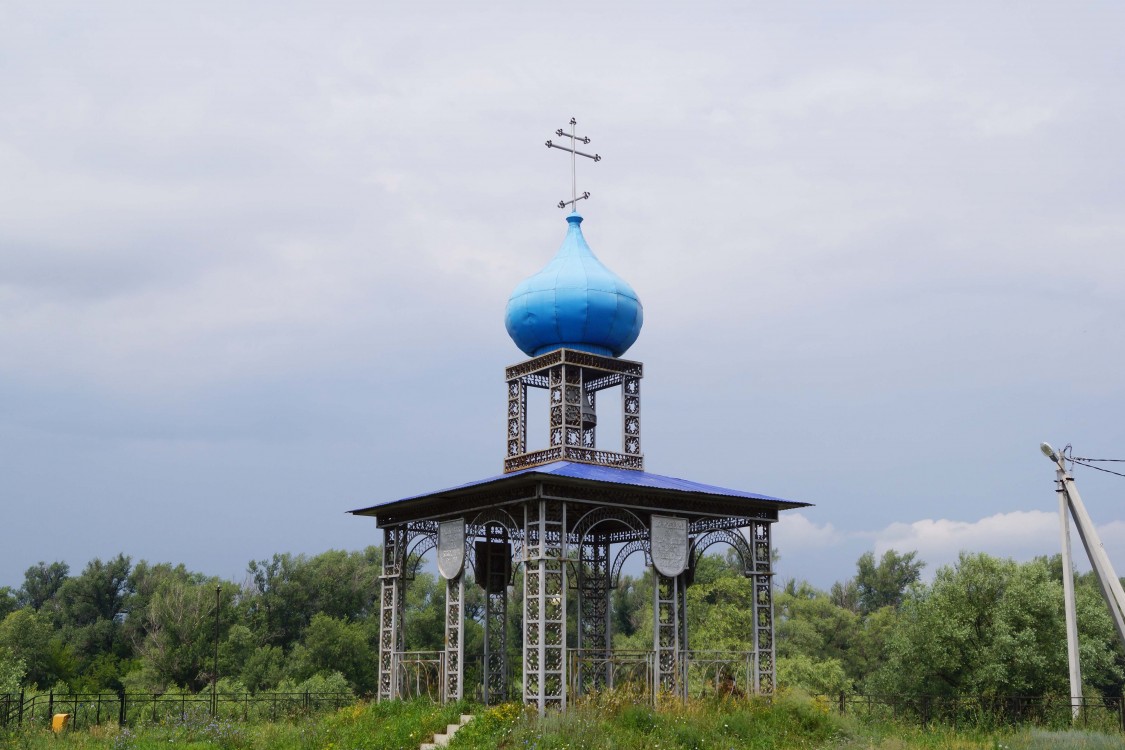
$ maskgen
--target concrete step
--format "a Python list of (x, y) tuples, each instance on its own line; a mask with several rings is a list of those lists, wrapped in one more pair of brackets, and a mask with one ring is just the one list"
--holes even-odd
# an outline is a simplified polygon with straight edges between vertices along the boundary
[(463, 726), (473, 719), (473, 715), (460, 715), (460, 724), (449, 724), (445, 733), (441, 733), (435, 734), (431, 742), (420, 744), (420, 750), (434, 750), (447, 746), (454, 734)]

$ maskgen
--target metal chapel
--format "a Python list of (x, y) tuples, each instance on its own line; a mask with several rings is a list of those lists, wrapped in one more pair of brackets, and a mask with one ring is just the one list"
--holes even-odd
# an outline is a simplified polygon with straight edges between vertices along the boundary
[[(508, 300), (505, 323), (509, 335), (528, 358), (506, 368), (506, 448), (502, 475), (350, 512), (375, 518), (383, 533), (378, 700), (396, 699), (404, 694), (410, 658), (404, 647), (404, 591), (412, 572), (408, 562), (436, 548), (439, 573), (445, 581), (445, 648), (437, 660), (442, 698), (450, 702), (477, 691), (486, 704), (509, 700), (514, 687), (540, 711), (565, 708), (570, 697), (633, 680), (651, 694), (688, 695), (692, 665), (723, 661), (690, 645), (686, 605), (696, 563), (710, 546), (724, 543), (737, 551), (752, 597), (753, 648), (737, 671), (727, 665), (722, 677), (747, 692), (772, 694), (776, 682), (771, 560), (771, 528), (780, 512), (807, 504), (645, 472), (642, 445), (642, 363), (621, 358), (640, 335), (644, 310), (633, 288), (599, 261), (584, 238), (576, 204), (590, 194), (576, 192), (574, 157), (602, 158), (577, 150), (590, 139), (576, 136), (572, 119), (570, 132), (556, 131), (563, 142), (546, 145), (571, 153), (572, 197), (558, 206), (571, 209), (562, 246), (544, 269), (519, 284)], [(652, 650), (647, 652), (613, 652), (609, 600), (627, 557), (641, 553), (654, 575)], [(482, 685), (465, 685), (464, 639), (466, 574), (484, 591)], [(522, 569), (522, 685), (512, 685), (506, 622), (515, 570)], [(528, 444), (529, 390), (547, 391), (546, 447), (533, 451)], [(613, 403), (619, 403), (621, 445), (607, 446), (598, 441), (598, 405)]]

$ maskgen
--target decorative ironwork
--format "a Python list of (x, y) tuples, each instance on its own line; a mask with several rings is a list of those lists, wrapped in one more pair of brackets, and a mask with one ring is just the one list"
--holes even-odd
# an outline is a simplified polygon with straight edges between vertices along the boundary
[(771, 524), (766, 522), (755, 522), (751, 527), (751, 546), (753, 550), (754, 572), (753, 578), (754, 588), (753, 606), (754, 634), (754, 650), (756, 654), (755, 692), (768, 695), (774, 692), (776, 680), (775, 664), (776, 650), (774, 639), (774, 616), (772, 602), (772, 587)]
[[(520, 379), (535, 387), (547, 387), (528, 380), (528, 376), (537, 377), (550, 368), (564, 363), (577, 365), (588, 370), (598, 371), (604, 375), (631, 375), (639, 378), (643, 377), (643, 363), (617, 358), (608, 357), (570, 349), (558, 349), (505, 368), (505, 379), (510, 381)], [(606, 385), (596, 384), (595, 390), (617, 384), (613, 383)]]
[(393, 700), (400, 695), (400, 677), (395, 665), (395, 654), (404, 651), (402, 620), (403, 605), (402, 586), (402, 572), (404, 565), (407, 539), (405, 530), (400, 527), (384, 529), (383, 568), (381, 579), (380, 608), (380, 638), (378, 700)]
[(715, 544), (724, 543), (735, 549), (741, 561), (744, 575), (750, 576), (755, 570), (755, 557), (753, 551), (743, 535), (734, 531), (723, 529), (716, 529), (705, 533), (697, 537), (692, 545), (691, 556), (691, 566), (693, 570), (706, 549)]
[(645, 562), (647, 566), (651, 566), (650, 544), (648, 538), (644, 538), (629, 542), (622, 546), (617, 552), (613, 562), (611, 571), (612, 587), (619, 585), (621, 571), (626, 560), (631, 556), (637, 552), (643, 552), (645, 557)]
[(443, 670), (443, 697), (445, 701), (459, 701), (463, 695), (463, 680), (464, 646), (463, 638), (464, 622), (464, 574), (459, 572), (455, 578), (446, 580), (445, 648)]
[[(614, 686), (616, 680), (642, 680), (648, 693), (686, 697), (689, 684), (712, 684), (715, 692), (738, 689), (738, 683), (759, 693), (772, 693), (776, 682), (770, 531), (780, 509), (800, 505), (785, 501), (528, 473), (521, 477), (480, 483), (374, 510), (385, 532), (384, 567), (380, 595), (380, 649), (378, 697), (383, 700), (404, 696), (404, 674), (425, 682), (419, 675), (434, 673), (444, 701), (464, 697), (465, 574), (455, 551), (454, 526), (463, 522), (462, 556), (474, 564), (476, 582), (484, 588), (483, 701), (489, 705), (510, 700), (507, 606), (512, 564), (523, 563), (522, 686), (524, 701), (542, 711), (566, 708), (570, 696)], [(510, 473), (561, 460), (643, 470), (641, 364), (562, 348), (508, 368), (504, 470)], [(686, 603), (692, 569), (707, 549), (722, 542), (737, 550), (753, 590), (753, 653), (738, 659), (690, 652)], [(415, 658), (405, 670), (402, 616), (405, 582), (411, 577), (408, 563), (437, 546), (446, 580), (445, 649), (432, 659)], [(610, 596), (628, 558), (640, 551), (653, 566), (654, 535), (665, 542), (653, 589), (653, 650), (632, 655), (612, 651)], [(603, 450), (597, 443), (597, 393), (616, 387), (621, 389), (622, 451)], [(547, 390), (548, 448), (527, 451), (528, 387)], [(566, 650), (568, 582), (577, 590), (577, 650)], [(653, 526), (662, 515), (675, 525), (676, 547)]]
[(610, 544), (603, 539), (596, 538), (592, 541), (580, 543), (578, 573), (578, 647), (591, 655), (592, 659), (583, 663), (579, 678), (578, 693), (582, 694), (603, 689), (609, 684), (608, 658), (611, 650), (610, 609)]
[(686, 680), (683, 670), (685, 666), (679, 652), (687, 645), (686, 629), (684, 576), (680, 575), (670, 578), (654, 571), (654, 652), (654, 685), (658, 692), (686, 697)]
[(524, 538), (526, 559), (524, 578), (524, 627), (523, 662), (524, 702), (537, 706), (541, 715), (548, 709), (564, 709), (566, 705), (566, 663), (564, 658), (566, 629), (566, 505), (560, 502), (540, 500), (525, 504)]

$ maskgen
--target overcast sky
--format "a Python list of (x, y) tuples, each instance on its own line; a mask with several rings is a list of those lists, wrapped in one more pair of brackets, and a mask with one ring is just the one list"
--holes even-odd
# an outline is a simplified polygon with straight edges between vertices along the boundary
[[(645, 447), (647, 470), (814, 503), (777, 527), (781, 574), (825, 586), (849, 574), (863, 550), (917, 549), (933, 570), (965, 548), (1024, 558), (1058, 551), (1052, 466), (1037, 452), (1040, 440), (1074, 444), (1076, 455), (1125, 459), (1125, 96), (1125, 10), (1119, 4), (587, 3), (28, 3), (0, 1), (0, 584), (16, 585), (37, 560), (84, 563), (121, 552), (241, 580), (248, 561), (283, 551), (310, 553), (379, 543), (374, 523), (344, 511), (500, 473), (504, 447), (504, 366), (523, 359), (502, 326), (507, 294), (546, 263), (562, 241), (570, 165), (542, 143), (574, 115), (604, 160), (580, 165), (585, 235), (600, 258), (639, 292), (646, 327), (627, 357), (646, 362)], [(1125, 572), (1125, 479), (1078, 469), (1078, 484), (1120, 572)]]

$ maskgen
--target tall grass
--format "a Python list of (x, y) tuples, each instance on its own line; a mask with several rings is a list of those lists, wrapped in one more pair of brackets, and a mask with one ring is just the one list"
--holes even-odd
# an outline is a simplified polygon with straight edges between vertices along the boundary
[(372, 704), (359, 703), (321, 717), (305, 717), (290, 722), (248, 723), (199, 715), (172, 718), (160, 723), (132, 729), (107, 726), (69, 732), (59, 737), (42, 728), (22, 727), (0, 737), (0, 747), (33, 750), (153, 750), (173, 747), (206, 750), (363, 750), (417, 750), (420, 744), (456, 721), (466, 705), (437, 706), (426, 700)]

